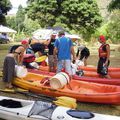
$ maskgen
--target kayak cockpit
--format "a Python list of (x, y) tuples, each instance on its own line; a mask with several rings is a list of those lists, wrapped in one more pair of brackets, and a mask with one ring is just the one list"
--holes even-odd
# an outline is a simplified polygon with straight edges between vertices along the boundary
[(84, 119), (89, 119), (95, 117), (93, 113), (87, 111), (73, 110), (68, 110), (67, 113), (68, 115), (75, 118)]
[(32, 104), (30, 103), (32, 102), (24, 102), (11, 99), (3, 99), (1, 100), (0, 101), (0, 106), (8, 108), (19, 108), (24, 107)]

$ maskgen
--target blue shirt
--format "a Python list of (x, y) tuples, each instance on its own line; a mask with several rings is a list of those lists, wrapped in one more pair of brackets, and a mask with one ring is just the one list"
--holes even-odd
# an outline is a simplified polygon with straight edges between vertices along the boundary
[(61, 37), (57, 39), (56, 40), (54, 46), (55, 44), (55, 46), (58, 50), (58, 60), (70, 60), (71, 58), (71, 48), (73, 45), (72, 41), (70, 41), (72, 40), (64, 36)]

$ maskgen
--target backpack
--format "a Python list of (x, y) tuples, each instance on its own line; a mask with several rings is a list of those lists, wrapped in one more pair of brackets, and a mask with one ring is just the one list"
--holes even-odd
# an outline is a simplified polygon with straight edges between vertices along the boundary
[(10, 53), (14, 53), (15, 50), (20, 46), (22, 45), (14, 45), (10, 47), (9, 52)]

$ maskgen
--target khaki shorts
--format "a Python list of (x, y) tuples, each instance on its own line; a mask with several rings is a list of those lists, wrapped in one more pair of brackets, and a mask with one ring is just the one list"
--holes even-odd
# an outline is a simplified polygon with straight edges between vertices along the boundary
[(57, 65), (57, 57), (53, 58), (55, 57), (52, 55), (48, 55), (48, 63), (50, 67), (58, 66)]

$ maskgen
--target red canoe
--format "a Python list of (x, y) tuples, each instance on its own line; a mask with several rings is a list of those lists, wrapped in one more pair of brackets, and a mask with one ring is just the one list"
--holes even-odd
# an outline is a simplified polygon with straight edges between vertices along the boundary
[[(99, 76), (96, 71), (92, 71), (86, 70), (83, 69), (84, 73), (84, 76), (89, 77), (94, 77), (99, 78)], [(120, 71), (117, 70), (120, 69), (120, 68), (117, 69), (116, 67), (117, 71), (109, 71), (108, 74), (109, 74), (111, 78), (120, 79)], [(43, 71), (47, 71), (47, 73), (49, 69), (48, 66), (40, 66), (40, 70)], [(84, 67), (82, 68), (86, 68), (88, 67)], [(88, 68), (90, 68), (89, 66)], [(91, 68), (92, 68), (92, 67), (91, 66)], [(93, 66), (93, 68), (94, 68), (94, 67)], [(112, 68), (111, 67), (111, 69), (112, 69)]]
[[(95, 67), (91, 67), (83, 66), (79, 66), (79, 69), (81, 69), (85, 71), (91, 71), (96, 72), (97, 70), (97, 68)], [(120, 72), (120, 68), (118, 67), (109, 67), (108, 71), (111, 72)]]
[[(76, 75), (74, 75), (73, 78), (73, 80), (85, 81), (90, 82), (100, 83), (105, 84), (116, 85), (120, 85), (120, 78), (118, 79), (113, 78), (111, 79), (105, 79), (101, 78), (89, 77), (84, 76), (80, 77)], [(39, 74), (51, 76), (55, 75), (56, 74), (51, 72), (45, 71), (34, 69), (28, 69), (29, 72)]]

